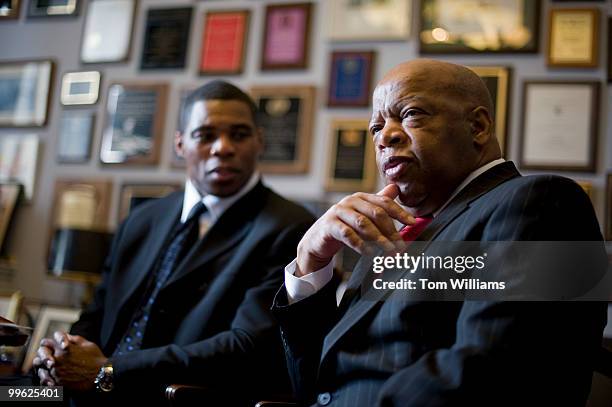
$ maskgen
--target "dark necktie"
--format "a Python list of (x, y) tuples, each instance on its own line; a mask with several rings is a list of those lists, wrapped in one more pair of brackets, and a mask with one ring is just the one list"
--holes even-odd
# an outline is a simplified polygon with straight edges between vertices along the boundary
[(200, 201), (192, 208), (187, 219), (184, 223), (179, 223), (174, 229), (170, 240), (162, 257), (158, 260), (156, 272), (149, 285), (140, 308), (130, 323), (127, 331), (117, 346), (114, 354), (118, 355), (140, 349), (142, 345), (143, 337), (152, 308), (161, 289), (168, 280), (171, 274), (184, 256), (191, 248), (198, 238), (199, 223), (199, 217), (206, 211), (206, 206)]

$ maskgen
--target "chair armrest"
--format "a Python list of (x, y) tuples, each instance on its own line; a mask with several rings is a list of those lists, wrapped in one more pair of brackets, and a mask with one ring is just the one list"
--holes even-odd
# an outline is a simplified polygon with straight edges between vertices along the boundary
[(292, 402), (272, 401), (260, 401), (254, 406), (257, 407), (297, 407), (300, 405), (299, 404)]
[(166, 387), (165, 392), (165, 398), (169, 401), (171, 406), (186, 405), (190, 405), (193, 401), (205, 399), (209, 394), (210, 390), (204, 387), (178, 384), (171, 384)]

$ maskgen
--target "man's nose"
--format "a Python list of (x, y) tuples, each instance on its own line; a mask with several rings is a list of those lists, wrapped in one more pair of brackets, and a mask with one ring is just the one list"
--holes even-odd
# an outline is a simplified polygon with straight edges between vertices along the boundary
[(407, 136), (402, 127), (400, 122), (394, 121), (388, 121), (380, 132), (376, 140), (377, 147), (380, 149), (384, 149), (390, 147), (397, 147), (404, 144), (407, 140)]
[(219, 156), (232, 156), (235, 152), (235, 148), (231, 138), (229, 134), (221, 133), (216, 139), (211, 148), (211, 154)]

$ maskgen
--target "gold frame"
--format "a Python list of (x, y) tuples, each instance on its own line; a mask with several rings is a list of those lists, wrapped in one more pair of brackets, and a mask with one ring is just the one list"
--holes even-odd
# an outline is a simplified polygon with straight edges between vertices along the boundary
[(177, 183), (168, 183), (164, 184), (160, 183), (126, 183), (121, 185), (118, 215), (118, 222), (123, 221), (129, 213), (129, 205), (132, 197), (138, 197), (161, 198), (181, 188), (181, 185)]
[(6, 315), (0, 315), (7, 319), (8, 319), (15, 323), (18, 323), (18, 319), (22, 308), (23, 302), (23, 294), (19, 290), (11, 292), (0, 293), (0, 301), (5, 302), (7, 306), (7, 310)]
[[(365, 119), (336, 119), (332, 121), (330, 128), (330, 145), (325, 185), (326, 191), (333, 192), (359, 192), (357, 191), (369, 192), (373, 191), (376, 186), (378, 170), (376, 166), (374, 146), (368, 130), (369, 120)], [(338, 141), (337, 132), (339, 129), (366, 131), (365, 143), (366, 142), (364, 159), (363, 176), (362, 180), (342, 179), (334, 178), (335, 159), (337, 151)]]
[[(573, 68), (596, 68), (599, 63), (599, 44), (600, 22), (600, 11), (596, 8), (557, 8), (549, 10), (549, 26), (546, 58), (548, 67)], [(588, 14), (592, 16), (591, 47), (590, 58), (587, 60), (564, 61), (560, 62), (554, 60), (553, 51), (553, 39), (555, 17), (563, 14)]]

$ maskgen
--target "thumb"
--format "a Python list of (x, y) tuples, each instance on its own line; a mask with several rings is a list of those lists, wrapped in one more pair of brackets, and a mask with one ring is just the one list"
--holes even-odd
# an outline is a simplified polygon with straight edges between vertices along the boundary
[(385, 196), (391, 199), (395, 199), (399, 194), (400, 192), (399, 187), (395, 184), (390, 184), (386, 186), (376, 194), (380, 196)]
[(66, 335), (70, 342), (80, 345), (87, 341), (86, 340), (86, 339), (79, 335), (66, 334)]

